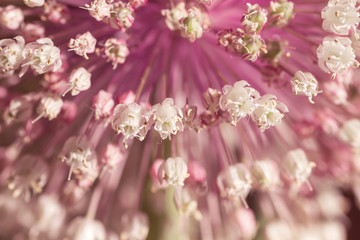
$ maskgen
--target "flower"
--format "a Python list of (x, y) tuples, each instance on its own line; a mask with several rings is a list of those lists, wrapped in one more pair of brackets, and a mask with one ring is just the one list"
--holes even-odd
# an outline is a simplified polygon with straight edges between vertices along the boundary
[(307, 72), (305, 73), (301, 71), (297, 71), (291, 81), (293, 92), (297, 95), (304, 95), (308, 97), (309, 101), (309, 102), (314, 103), (312, 99), (313, 96), (317, 96), (317, 94), (323, 92), (318, 90), (318, 83), (314, 76), (311, 73)]
[(319, 61), (319, 65), (322, 70), (328, 73), (333, 72), (333, 78), (337, 74), (342, 73), (351, 67), (358, 67), (359, 63), (355, 58), (355, 53), (351, 46), (351, 39), (344, 37), (338, 37), (328, 36), (323, 39), (323, 44), (318, 46), (317, 52), (317, 56)]
[(321, 12), (321, 16), (324, 20), (322, 26), (324, 30), (330, 32), (341, 35), (348, 35), (350, 30), (355, 30), (359, 24), (360, 20), (360, 16), (357, 10), (359, 10), (355, 7), (356, 3), (355, 1), (350, 1), (344, 0), (340, 1), (336, 0), (330, 0), (325, 8), (323, 8)]
[(23, 59), (22, 69), (18, 76), (23, 76), (30, 66), (34, 70), (39, 74), (42, 74), (49, 71), (57, 71), (61, 67), (62, 63), (60, 56), (60, 49), (54, 45), (52, 40), (48, 38), (42, 38), (33, 42), (26, 44), (24, 49), (22, 53), (24, 60)]
[(74, 69), (71, 73), (69, 77), (69, 87), (63, 94), (64, 97), (67, 92), (71, 91), (71, 95), (74, 96), (78, 95), (81, 91), (84, 91), (89, 89), (91, 85), (91, 73), (86, 70), (85, 68), (81, 67), (77, 69)]
[(84, 57), (85, 59), (89, 59), (88, 58), (87, 54), (92, 53), (94, 53), (95, 50), (96, 40), (92, 35), (90, 32), (86, 32), (83, 34), (78, 34), (75, 39), (70, 39), (69, 45), (70, 51), (75, 51), (75, 53), (79, 55)]

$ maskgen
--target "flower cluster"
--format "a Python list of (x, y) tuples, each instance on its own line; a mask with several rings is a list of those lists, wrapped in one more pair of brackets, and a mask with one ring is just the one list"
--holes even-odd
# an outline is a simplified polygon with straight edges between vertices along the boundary
[(360, 102), (359, 59), (360, 53), (359, 0), (275, 0), (271, 1), (207, 0), (148, 1), (144, 0), (4, 0), (0, 5), (0, 239), (90, 240), (203, 239), (277, 240), (282, 239), (346, 239), (346, 215), (351, 206), (344, 192), (352, 191), (356, 204), (360, 204)]

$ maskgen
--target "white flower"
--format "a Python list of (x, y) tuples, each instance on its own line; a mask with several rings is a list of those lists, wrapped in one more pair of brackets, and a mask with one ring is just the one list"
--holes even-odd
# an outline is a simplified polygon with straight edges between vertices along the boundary
[(69, 77), (69, 87), (63, 94), (63, 96), (65, 96), (67, 92), (71, 91), (71, 95), (73, 96), (77, 95), (82, 91), (88, 90), (90, 88), (91, 84), (91, 73), (88, 72), (85, 68), (81, 67), (72, 71)]
[(245, 206), (247, 205), (245, 200), (251, 189), (252, 182), (250, 172), (246, 166), (242, 163), (237, 163), (237, 164), (230, 166), (219, 174), (217, 178), (217, 184), (221, 193), (223, 197), (239, 197)]
[(202, 215), (200, 211), (198, 209), (198, 204), (195, 198), (186, 187), (182, 189), (174, 192), (174, 199), (175, 205), (177, 208), (180, 214), (186, 217), (190, 217), (190, 216), (194, 217), (194, 219), (199, 221), (202, 219)]
[(180, 30), (182, 27), (181, 22), (180, 24), (181, 19), (183, 19), (188, 16), (188, 13), (185, 7), (185, 3), (183, 2), (179, 2), (176, 6), (169, 10), (170, 9), (165, 9), (161, 10), (161, 13), (164, 17), (165, 15), (165, 22), (168, 28), (172, 31), (176, 30)]
[(132, 214), (126, 214), (122, 216), (121, 221), (121, 225), (120, 240), (144, 240), (147, 238), (149, 231), (149, 222), (148, 217), (144, 214), (140, 212), (136, 212)]
[(14, 174), (9, 178), (8, 188), (13, 191), (12, 195), (17, 198), (21, 195), (23, 195), (26, 201), (30, 200), (31, 193), (41, 193), (43, 188), (47, 182), (49, 170), (48, 165), (44, 162), (40, 156), (30, 155), (24, 155), (23, 157), (17, 160), (17, 164), (14, 170)]
[(356, 68), (359, 66), (359, 62), (355, 59), (355, 55), (354, 51), (351, 46), (351, 39), (344, 37), (338, 37), (328, 36), (323, 39), (323, 42), (317, 49), (318, 64), (322, 70), (328, 73), (332, 72), (334, 73), (332, 77), (334, 78), (336, 74), (340, 74), (352, 66)]
[(33, 123), (42, 117), (49, 118), (47, 119), (52, 120), (57, 117), (61, 110), (63, 105), (63, 102), (61, 98), (56, 96), (54, 96), (48, 95), (50, 96), (43, 97), (40, 101), (37, 111), (39, 115), (36, 119), (32, 121)]
[(169, 158), (159, 167), (158, 174), (159, 179), (161, 184), (164, 182), (171, 186), (177, 187), (181, 187), (184, 186), (184, 182), (187, 177), (189, 177), (187, 164), (181, 157), (178, 157), (174, 158)]
[(356, 119), (350, 119), (344, 123), (339, 133), (339, 136), (341, 140), (349, 144), (354, 147), (360, 147), (360, 120)]
[(110, 11), (112, 6), (105, 1), (107, 0), (93, 0), (89, 6), (89, 4), (85, 4), (85, 7), (79, 7), (88, 10), (91, 16), (95, 18), (98, 21), (100, 21), (106, 18), (110, 17)]
[(174, 102), (172, 98), (166, 98), (161, 104), (157, 104), (153, 106), (151, 111), (154, 113), (153, 120), (154, 118), (155, 124), (154, 129), (159, 133), (162, 139), (166, 139), (167, 137), (171, 138), (171, 134), (175, 135), (179, 131), (183, 131), (183, 122), (182, 124), (183, 115), (181, 109), (177, 106), (172, 103)]
[(3, 116), (4, 120), (4, 122), (8, 125), (9, 125), (16, 122), (22, 122), (27, 120), (31, 117), (32, 113), (32, 106), (28, 98), (22, 97), (18, 97), (20, 98), (15, 98), (11, 100), (9, 105), (6, 109)]
[(112, 127), (116, 132), (117, 134), (121, 133), (124, 137), (123, 142), (126, 149), (127, 147), (127, 140), (135, 137), (142, 141), (145, 137), (150, 127), (149, 121), (150, 117), (149, 112), (145, 108), (141, 106), (136, 103), (131, 103), (129, 104), (119, 104), (115, 107), (113, 112)]
[(15, 30), (19, 28), (20, 26), (24, 21), (24, 16), (22, 11), (20, 8), (16, 7), (13, 5), (9, 5), (3, 8), (0, 7), (0, 25), (10, 30)]
[(253, 119), (257, 124), (261, 131), (264, 131), (272, 126), (274, 126), (279, 123), (280, 123), (282, 119), (285, 115), (280, 112), (288, 112), (288, 108), (285, 104), (281, 102), (276, 100), (276, 96), (270, 94), (266, 94), (259, 99), (256, 104), (256, 108), (253, 113), (252, 117)]
[(324, 20), (322, 26), (323, 30), (330, 32), (340, 35), (348, 35), (351, 29), (355, 30), (359, 24), (360, 20), (358, 10), (355, 6), (356, 2), (352, 1), (344, 0), (330, 0), (325, 8), (321, 12), (321, 16)]
[(38, 73), (41, 74), (50, 71), (56, 72), (61, 67), (62, 63), (60, 56), (60, 49), (54, 45), (52, 40), (48, 38), (41, 38), (35, 42), (27, 43), (23, 52), (24, 63), (22, 65), (23, 68), (18, 76), (22, 76), (28, 69), (30, 67)]
[(70, 223), (68, 228), (66, 231), (66, 238), (64, 239), (79, 240), (106, 240), (106, 231), (102, 223), (99, 221), (88, 218), (77, 217)]
[(350, 38), (352, 42), (352, 44), (351, 45), (357, 57), (360, 57), (360, 30), (356, 30), (358, 29), (355, 30), (351, 33)]
[(228, 85), (224, 86), (222, 90), (224, 95), (220, 97), (219, 104), (221, 110), (226, 111), (231, 115), (232, 121), (232, 125), (236, 125), (240, 119), (245, 117), (251, 115), (255, 108), (255, 100), (260, 97), (259, 93), (254, 89), (250, 87), (246, 81), (239, 81), (234, 84), (234, 87)]
[(272, 190), (277, 187), (280, 183), (280, 174), (275, 162), (274, 162), (270, 160), (259, 160), (254, 162), (254, 163), (251, 167), (251, 175), (254, 182), (258, 184), (261, 188), (268, 190)]
[(22, 62), (23, 59), (22, 52), (24, 48), (25, 42), (23, 37), (21, 36), (17, 36), (13, 39), (4, 39), (0, 40), (0, 70), (3, 74), (10, 71), (15, 70), (19, 67)]
[(125, 41), (121, 39), (111, 38), (107, 39), (104, 46), (104, 50), (107, 61), (111, 61), (113, 66), (113, 69), (117, 69), (116, 68), (119, 63), (122, 64), (125, 62), (126, 58), (129, 54), (129, 50)]
[(88, 58), (87, 54), (96, 52), (95, 51), (95, 48), (97, 40), (93, 36), (90, 32), (87, 32), (83, 34), (78, 34), (75, 39), (71, 38), (68, 45), (70, 49), (68, 50), (71, 51), (75, 51), (75, 53), (79, 55), (84, 57), (85, 59), (89, 59)]
[(103, 90), (100, 90), (97, 95), (95, 95), (93, 99), (92, 106), (94, 111), (94, 115), (96, 120), (103, 118), (107, 118), (107, 117), (111, 116), (115, 103), (112, 97), (112, 94)]
[(308, 179), (311, 174), (312, 170), (316, 165), (314, 162), (309, 162), (305, 153), (302, 149), (294, 149), (296, 150), (289, 151), (286, 155), (284, 159), (284, 166), (286, 173), (296, 181), (299, 186), (303, 184), (303, 183), (307, 183), (310, 189), (311, 189), (311, 187), (308, 181)]
[(44, 5), (45, 1), (46, 0), (23, 0), (25, 4), (29, 7), (39, 7)]
[(56, 239), (59, 235), (65, 219), (66, 213), (65, 209), (61, 204), (56, 195), (50, 195), (42, 194), (38, 199), (35, 206), (35, 218), (30, 230), (31, 237), (36, 238), (40, 238), (39, 236), (45, 237), (45, 239)]
[(88, 140), (86, 136), (80, 136), (78, 137), (74, 136), (67, 139), (59, 156), (60, 160), (64, 162), (71, 167), (68, 175), (68, 179), (70, 181), (72, 173), (79, 175), (84, 175), (91, 174), (95, 173), (97, 169), (97, 162), (96, 155), (94, 151), (92, 146)]
[(323, 92), (318, 90), (318, 82), (313, 75), (309, 72), (307, 72), (297, 71), (294, 76), (290, 81), (291, 81), (292, 87), (293, 92), (297, 95), (304, 95), (308, 97), (310, 103), (314, 103), (312, 99), (313, 96), (317, 96), (317, 94)]
[(245, 28), (246, 32), (254, 32), (252, 33), (260, 32), (263, 28), (267, 21), (267, 11), (264, 9), (260, 8), (258, 4), (251, 5), (250, 3), (247, 3), (247, 10), (242, 19), (241, 23)]

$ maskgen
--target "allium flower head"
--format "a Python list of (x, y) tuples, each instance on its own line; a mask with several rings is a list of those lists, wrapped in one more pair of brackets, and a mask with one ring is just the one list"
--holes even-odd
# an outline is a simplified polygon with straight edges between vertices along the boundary
[(288, 239), (345, 240), (347, 227), (343, 219), (353, 220), (346, 213), (356, 208), (347, 198), (350, 194), (360, 204), (360, 82), (359, 78), (360, 34), (360, 0), (248, 0), (166, 0), (1, 0), (0, 7), (0, 239), (79, 240), (163, 240), (174, 239), (281, 240)]

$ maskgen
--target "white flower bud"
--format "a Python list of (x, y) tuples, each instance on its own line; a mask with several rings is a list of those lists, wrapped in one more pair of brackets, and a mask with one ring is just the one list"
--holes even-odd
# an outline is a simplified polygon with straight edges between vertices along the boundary
[(81, 67), (72, 71), (69, 77), (69, 88), (64, 92), (62, 96), (65, 96), (67, 92), (71, 91), (71, 95), (73, 96), (77, 95), (82, 91), (88, 90), (90, 88), (91, 84), (91, 73), (88, 72), (85, 68)]
[(289, 151), (286, 155), (284, 159), (284, 167), (287, 174), (297, 182), (298, 186), (303, 185), (301, 184), (306, 183), (308, 185), (310, 189), (312, 189), (308, 180), (311, 174), (312, 170), (316, 165), (314, 162), (309, 162), (305, 153), (302, 149), (294, 149), (296, 150)]
[(340, 35), (348, 35), (350, 30), (355, 30), (359, 24), (360, 20), (358, 10), (355, 6), (356, 2), (345, 0), (330, 0), (325, 8), (321, 12), (321, 16), (324, 20), (322, 26), (323, 30), (334, 33)]
[(272, 126), (274, 126), (281, 122), (281, 121), (284, 116), (283, 112), (288, 112), (288, 108), (285, 104), (281, 102), (276, 100), (276, 96), (270, 94), (266, 94), (259, 99), (256, 104), (257, 106), (253, 113), (252, 117), (253, 119), (257, 124), (261, 131), (264, 131)]
[(360, 147), (360, 120), (356, 119), (350, 119), (344, 123), (341, 129), (340, 128), (339, 136), (341, 140), (349, 144), (353, 147), (356, 147), (354, 148)]
[(161, 184), (164, 182), (171, 186), (177, 187), (181, 187), (184, 186), (184, 182), (187, 177), (189, 177), (188, 171), (187, 164), (181, 157), (178, 157), (174, 158), (169, 158), (159, 167), (158, 176)]
[(95, 176), (97, 171), (97, 162), (96, 155), (92, 146), (88, 140), (86, 136), (82, 136), (76, 137), (74, 136), (67, 139), (59, 156), (60, 160), (64, 162), (71, 167), (68, 176), (68, 180), (70, 180), (72, 173), (76, 174), (78, 176), (90, 174)]
[(255, 108), (255, 100), (260, 97), (259, 93), (254, 89), (250, 87), (246, 81), (239, 81), (234, 84), (234, 87), (227, 85), (223, 87), (223, 96), (220, 97), (219, 104), (221, 110), (229, 112), (231, 116), (232, 120), (231, 124), (235, 126), (239, 121), (240, 119), (245, 117), (251, 115)]
[(188, 13), (185, 7), (185, 3), (183, 2), (179, 2), (176, 6), (171, 9), (165, 9), (161, 10), (161, 13), (164, 17), (165, 15), (165, 22), (168, 28), (172, 31), (179, 30), (182, 28), (182, 24), (179, 22), (183, 19), (188, 16)]
[(260, 8), (258, 4), (251, 5), (250, 3), (247, 3), (247, 10), (242, 19), (241, 25), (242, 24), (245, 28), (246, 32), (251, 32), (256, 33), (260, 32), (263, 28), (267, 21), (267, 11), (264, 9)]
[(88, 218), (86, 218), (78, 217), (73, 220), (66, 231), (66, 237), (68, 237), (64, 239), (79, 240), (106, 240), (106, 231), (102, 223), (99, 221)]
[(87, 54), (96, 52), (95, 51), (95, 48), (97, 40), (93, 36), (90, 32), (87, 32), (83, 34), (78, 34), (75, 39), (71, 38), (68, 45), (70, 49), (68, 50), (71, 51), (75, 51), (75, 53), (79, 55), (84, 57), (85, 59), (89, 59), (88, 58)]
[(166, 139), (167, 137), (171, 138), (171, 134), (175, 135), (179, 131), (183, 131), (183, 125), (182, 121), (183, 117), (183, 113), (179, 107), (173, 104), (174, 102), (172, 98), (167, 98), (160, 104), (154, 105), (151, 110), (154, 114), (154, 118), (155, 124), (154, 128), (160, 135), (162, 139)]
[(195, 198), (186, 187), (182, 189), (174, 192), (174, 199), (175, 205), (182, 216), (188, 217), (192, 217), (196, 220), (200, 221), (202, 219), (202, 215), (200, 211), (198, 209), (198, 204)]
[(29, 100), (24, 97), (18, 97), (20, 98), (15, 98), (11, 100), (9, 105), (6, 109), (3, 116), (4, 120), (7, 125), (9, 125), (16, 122), (22, 122), (27, 120), (31, 117), (32, 111), (32, 106)]
[(245, 206), (248, 207), (245, 200), (251, 189), (252, 182), (250, 172), (246, 166), (242, 163), (238, 163), (231, 166), (224, 170), (218, 175), (217, 180), (217, 184), (221, 193), (222, 197), (239, 197)]
[(254, 163), (251, 167), (251, 175), (254, 182), (263, 189), (268, 190), (274, 190), (280, 183), (280, 174), (275, 162), (270, 160), (259, 160), (254, 162)]
[(312, 74), (308, 72), (297, 71), (294, 76), (290, 81), (291, 81), (292, 87), (293, 92), (297, 95), (304, 95), (308, 97), (310, 103), (314, 103), (312, 99), (313, 96), (317, 96), (317, 94), (323, 92), (318, 90), (318, 82)]
[(35, 206), (35, 217), (34, 221), (30, 230), (30, 236), (35, 239), (43, 237), (46, 239), (56, 239), (59, 235), (65, 219), (66, 211), (59, 201), (56, 195), (48, 195), (42, 194), (38, 199)]
[(113, 69), (117, 69), (116, 68), (118, 64), (123, 64), (125, 61), (130, 52), (125, 41), (121, 39), (111, 38), (107, 39), (104, 46), (104, 50), (107, 61), (111, 61), (113, 66)]
[(39, 156), (29, 155), (25, 155), (19, 159), (14, 170), (14, 174), (9, 178), (8, 188), (13, 191), (13, 197), (17, 198), (21, 195), (23, 195), (26, 201), (30, 200), (31, 193), (41, 193), (43, 188), (47, 182), (48, 176), (49, 171), (48, 166)]
[(20, 66), (23, 60), (22, 52), (24, 48), (25, 42), (23, 37), (21, 36), (17, 36), (13, 39), (4, 39), (0, 40), (0, 70), (3, 74), (4, 73), (15, 70)]
[(135, 137), (142, 141), (145, 137), (150, 127), (149, 121), (150, 117), (149, 112), (145, 108), (141, 106), (136, 103), (131, 103), (129, 104), (119, 104), (115, 107), (113, 112), (112, 127), (116, 132), (117, 134), (121, 133), (124, 137), (123, 143), (126, 149), (127, 147), (127, 143), (128, 139), (132, 139)]
[(15, 30), (19, 28), (20, 26), (24, 21), (24, 16), (22, 11), (20, 8), (16, 7), (13, 5), (7, 5), (6, 7), (2, 8), (0, 6), (0, 26), (2, 26), (10, 30)]
[(356, 57), (354, 51), (351, 46), (351, 39), (344, 37), (338, 37), (328, 36), (323, 39), (323, 42), (317, 49), (318, 64), (322, 70), (328, 73), (333, 72), (333, 78), (338, 74), (342, 73), (346, 70), (351, 67), (355, 67), (355, 68), (359, 66), (359, 62), (354, 58)]
[(105, 1), (107, 0), (93, 0), (89, 6), (89, 4), (85, 4), (85, 7), (79, 7), (88, 10), (91, 16), (95, 18), (97, 21), (101, 21), (105, 19), (106, 18), (110, 17), (110, 11), (112, 6)]
[(25, 4), (29, 7), (39, 7), (44, 5), (45, 1), (46, 0), (23, 0)]
[(144, 240), (147, 238), (149, 231), (149, 222), (148, 217), (144, 214), (140, 212), (135, 212), (137, 213), (129, 214), (125, 214), (121, 219), (121, 227), (120, 240)]
[(38, 73), (38, 74), (42, 74), (46, 72), (51, 71), (56, 72), (62, 66), (62, 61), (60, 55), (60, 49), (54, 45), (52, 40), (48, 38), (42, 38), (34, 42), (28, 43), (23, 51), (23, 55), (24, 61), (22, 65), (23, 68), (19, 74), (20, 78), (30, 67)]
[(194, 42), (196, 39), (201, 38), (204, 30), (203, 25), (203, 18), (202, 13), (199, 8), (193, 7), (188, 10), (188, 15), (180, 21), (181, 21), (183, 30), (182, 31), (182, 35), (187, 38), (188, 38), (190, 42)]
[(269, 17), (271, 24), (279, 28), (286, 26), (293, 17), (294, 16), (293, 11), (294, 7), (294, 3), (286, 0), (278, 0), (277, 2), (273, 2), (273, 1), (270, 2)]
[(32, 121), (33, 123), (40, 119), (42, 117), (49, 118), (47, 119), (52, 120), (57, 117), (61, 110), (63, 105), (63, 102), (61, 98), (56, 96), (46, 96), (41, 99), (39, 105), (37, 109), (37, 111), (39, 115), (36, 119)]

